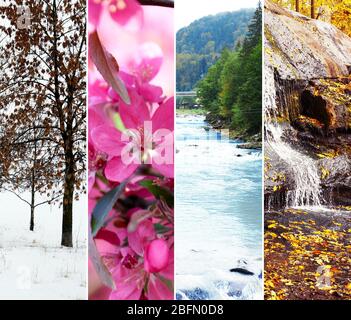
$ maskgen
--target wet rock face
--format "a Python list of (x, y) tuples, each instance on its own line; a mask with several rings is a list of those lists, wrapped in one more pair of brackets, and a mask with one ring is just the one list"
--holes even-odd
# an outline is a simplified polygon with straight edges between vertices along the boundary
[(351, 156), (344, 154), (331, 159), (326, 158), (319, 160), (318, 164), (320, 169), (322, 173), (322, 186), (324, 190), (326, 199), (334, 205), (342, 205), (351, 206)]
[(286, 203), (287, 193), (289, 190), (293, 190), (295, 186), (294, 180), (293, 173), (291, 169), (286, 162), (279, 158), (277, 154), (272, 150), (270, 146), (266, 144), (265, 147), (265, 164), (264, 171), (265, 189), (264, 204), (265, 208), (270, 210), (284, 208)]
[(351, 77), (349, 78), (325, 79), (320, 79), (315, 81), (311, 81), (306, 90), (302, 93), (301, 97), (302, 115), (305, 115), (317, 120), (321, 123), (327, 135), (336, 131), (341, 132), (346, 132), (350, 130), (351, 126)]
[[(266, 123), (273, 120), (284, 130), (281, 139), (302, 154), (307, 155), (314, 160), (321, 180), (320, 185), (325, 202), (335, 205), (351, 205), (351, 40), (351, 39), (333, 26), (324, 22), (307, 18), (295, 12), (283, 9), (267, 0), (265, 6), (265, 107)], [(275, 209), (284, 207), (287, 192), (295, 188), (295, 183), (291, 168), (275, 153), (270, 148), (266, 142), (265, 154), (266, 158), (265, 177), (265, 208)], [(267, 129), (265, 140), (270, 141), (270, 133)]]
[(304, 90), (301, 95), (301, 115), (306, 116), (321, 122), (324, 127), (329, 127), (331, 120), (330, 114), (327, 111), (327, 102), (319, 95), (315, 95), (309, 90)]
[(272, 67), (278, 71), (282, 79), (303, 79), (308, 80), (322, 78), (333, 78), (344, 77), (350, 75), (351, 57), (351, 39), (332, 25), (322, 21), (311, 19), (295, 12), (283, 9), (269, 1), (265, 1), (265, 51), (266, 59)]

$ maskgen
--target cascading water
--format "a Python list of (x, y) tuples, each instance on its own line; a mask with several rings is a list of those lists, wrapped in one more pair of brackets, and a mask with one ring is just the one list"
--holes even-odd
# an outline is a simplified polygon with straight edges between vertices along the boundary
[(266, 92), (270, 93), (265, 95), (265, 137), (267, 146), (281, 159), (288, 165), (292, 173), (294, 180), (294, 189), (287, 192), (286, 199), (286, 206), (293, 207), (322, 206), (321, 183), (318, 168), (314, 159), (302, 153), (294, 148), (287, 140), (284, 136), (284, 129), (279, 120), (281, 117), (289, 119), (296, 110), (294, 107), (299, 102), (297, 97), (291, 84), (285, 82), (277, 95), (276, 85), (280, 85), (274, 79), (273, 70), (266, 73)]
[(295, 189), (288, 192), (286, 202), (290, 206), (294, 207), (307, 206), (321, 206), (321, 202), (320, 179), (317, 167), (313, 159), (292, 148), (290, 144), (282, 140), (283, 131), (280, 125), (272, 122), (271, 124), (267, 125), (266, 129), (270, 134), (270, 139), (266, 139), (274, 152), (278, 154), (280, 158), (288, 164), (293, 174), (295, 182)]

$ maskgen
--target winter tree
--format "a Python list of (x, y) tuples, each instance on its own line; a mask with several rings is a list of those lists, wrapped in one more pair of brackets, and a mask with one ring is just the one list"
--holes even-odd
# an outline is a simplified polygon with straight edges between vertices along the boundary
[[(72, 247), (72, 220), (73, 202), (85, 188), (84, 182), (85, 176), (86, 117), (86, 24), (85, 19), (87, 3), (83, 0), (2, 0), (0, 10), (2, 22), (0, 29), (1, 37), (5, 39), (1, 49), (3, 67), (1, 71), (0, 94), (0, 137), (4, 142), (0, 149), (0, 170), (2, 170), (2, 185), (12, 185), (12, 191), (30, 190), (33, 197), (33, 190), (42, 193), (45, 189), (48, 203), (60, 197), (63, 212), (62, 235), (61, 245)], [(29, 201), (32, 208), (36, 201)]]

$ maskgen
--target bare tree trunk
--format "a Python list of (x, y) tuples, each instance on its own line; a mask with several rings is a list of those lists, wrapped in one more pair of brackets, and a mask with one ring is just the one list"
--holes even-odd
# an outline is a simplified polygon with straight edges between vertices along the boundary
[(30, 231), (34, 231), (34, 208), (35, 207), (31, 206), (31, 210), (30, 223)]
[[(61, 246), (73, 247), (72, 236), (73, 214), (73, 205), (74, 183), (74, 165), (73, 146), (71, 128), (66, 128), (62, 134), (62, 138), (64, 142), (65, 158), (64, 188), (63, 205), (63, 214), (62, 227)], [(54, 73), (54, 91), (56, 106), (60, 121), (60, 127), (65, 129), (65, 124), (64, 113), (61, 100), (60, 100), (59, 85), (60, 87), (59, 78), (58, 44), (57, 27), (57, 7), (56, 0), (53, 0), (52, 6), (53, 28), (53, 51)]]
[(72, 234), (73, 218), (72, 220), (73, 205), (73, 201), (69, 198), (73, 198), (73, 191), (71, 194), (70, 187), (67, 187), (67, 190), (65, 190), (63, 209), (62, 233), (61, 244), (63, 246), (69, 247), (73, 247)]
[(296, 12), (300, 12), (300, 4), (299, 0), (295, 0), (295, 8)]
[(30, 231), (34, 231), (34, 219), (35, 201), (35, 189), (34, 172), (34, 167), (32, 170), (32, 177), (31, 194), (31, 202), (30, 209), (31, 207), (30, 224)]
[[(34, 151), (32, 168), (31, 173), (31, 202), (30, 209), (31, 207), (30, 224), (30, 231), (34, 231), (34, 219), (35, 201), (35, 178), (36, 174), (35, 169), (36, 171), (35, 165), (36, 167), (37, 151), (37, 146), (35, 130), (34, 128), (33, 134), (34, 136)], [(35, 123), (34, 126), (35, 127)]]
[(73, 154), (72, 149), (66, 150), (66, 158), (65, 181), (64, 186), (63, 209), (62, 234), (61, 245), (68, 247), (73, 247), (72, 237), (73, 217), (73, 206), (74, 184), (74, 171)]
[(314, 19), (315, 19), (315, 0), (311, 0), (311, 18)]

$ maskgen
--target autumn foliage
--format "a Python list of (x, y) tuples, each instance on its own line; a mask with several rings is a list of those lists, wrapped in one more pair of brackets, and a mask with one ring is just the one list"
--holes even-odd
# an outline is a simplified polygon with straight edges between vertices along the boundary
[(351, 249), (351, 223), (349, 207), (341, 207), (342, 214), (335, 217), (332, 213), (322, 212), (315, 213), (302, 209), (288, 209), (282, 212), (266, 212), (265, 217), (265, 283), (265, 298), (275, 300), (290, 300), (333, 299), (338, 300), (342, 299), (349, 300), (351, 296), (351, 283), (349, 277), (351, 270), (351, 261), (350, 257)]
[(351, 0), (310, 0), (306, 1), (298, 0), (271, 0), (279, 5), (288, 9), (297, 11), (306, 16), (323, 21), (334, 24), (338, 28), (351, 37)]
[(80, 192), (84, 191), (85, 165), (85, 144), (86, 110), (85, 105), (86, 85), (85, 81), (86, 37), (86, 25), (85, 21), (86, 5), (84, 0), (38, 1), (23, 0), (23, 1), (4, 1), (0, 11), (2, 22), (0, 29), (2, 42), (1, 46), (2, 66), (0, 88), (0, 137), (1, 143), (0, 154), (1, 186), (16, 192), (29, 191), (46, 195), (48, 202), (59, 201), (63, 209), (62, 246), (72, 246), (72, 209), (74, 197), (78, 198)]

